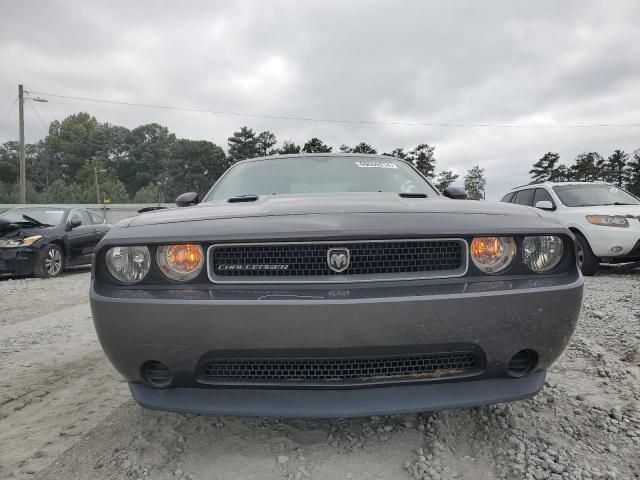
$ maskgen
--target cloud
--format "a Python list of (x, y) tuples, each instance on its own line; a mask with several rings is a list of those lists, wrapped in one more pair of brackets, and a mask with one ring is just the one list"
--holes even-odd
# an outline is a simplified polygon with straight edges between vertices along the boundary
[[(637, 28), (640, 6), (637, 1), (566, 1), (514, 2), (434, 1), (380, 2), (366, 1), (331, 1), (227, 2), (21, 2), (20, 7), (0, 3), (0, 123), (14, 100), (19, 82), (28, 90), (154, 104), (183, 106), (226, 111), (335, 119), (410, 122), (526, 124), (639, 122), (640, 32)], [(279, 139), (302, 142), (315, 135), (335, 146), (367, 141), (381, 151), (426, 142), (435, 146), (439, 169), (451, 168), (463, 173), (477, 163), (487, 171), (489, 197), (498, 198), (507, 188), (527, 181), (530, 165), (546, 151), (558, 151), (567, 164), (580, 152), (594, 150), (606, 155), (618, 147), (630, 151), (640, 146), (639, 129), (621, 128), (611, 129), (440, 127), (353, 125), (222, 116), (120, 106), (50, 98), (50, 103), (35, 105), (46, 122), (80, 111), (89, 111), (100, 120), (132, 127), (149, 122), (162, 123), (183, 138), (205, 138), (226, 147), (226, 138), (241, 125), (275, 132)], [(26, 109), (27, 140), (42, 138), (47, 132), (30, 108)], [(17, 137), (16, 110), (0, 133), (0, 142)]]

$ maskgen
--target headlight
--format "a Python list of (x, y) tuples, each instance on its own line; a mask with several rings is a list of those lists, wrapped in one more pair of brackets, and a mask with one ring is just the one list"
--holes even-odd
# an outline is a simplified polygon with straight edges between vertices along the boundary
[(106, 262), (108, 270), (114, 278), (123, 283), (130, 284), (136, 283), (142, 280), (146, 276), (150, 269), (151, 259), (149, 251), (146, 246), (120, 246), (110, 248), (106, 254)]
[(562, 258), (563, 250), (563, 243), (562, 239), (556, 236), (530, 236), (524, 238), (522, 246), (523, 252), (523, 262), (533, 271), (539, 273), (547, 272), (556, 267)]
[(157, 262), (160, 269), (169, 279), (177, 281), (188, 281), (196, 277), (201, 271), (204, 264), (204, 254), (201, 246), (196, 244), (180, 244), (178, 245), (168, 245), (158, 247), (157, 254)]
[(615, 227), (628, 228), (629, 224), (626, 218), (622, 216), (616, 215), (612, 216), (608, 215), (587, 215), (586, 218), (590, 223), (597, 225)]
[(516, 247), (513, 238), (509, 237), (477, 237), (473, 239), (470, 249), (472, 260), (476, 267), (482, 271), (489, 274), (495, 274), (507, 268), (512, 262), (516, 252)]
[(6, 240), (0, 240), (0, 248), (15, 248), (25, 246), (30, 246), (42, 238), (41, 234), (35, 236), (27, 237), (23, 239), (19, 240), (12, 240), (14, 239)]

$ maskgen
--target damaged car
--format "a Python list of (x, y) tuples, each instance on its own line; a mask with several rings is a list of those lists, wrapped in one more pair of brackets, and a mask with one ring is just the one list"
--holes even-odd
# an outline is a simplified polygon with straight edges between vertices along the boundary
[(533, 396), (543, 387), (547, 370), (565, 349), (575, 328), (582, 302), (583, 278), (578, 268), (574, 235), (560, 223), (537, 209), (495, 202), (465, 201), (466, 193), (452, 186), (440, 192), (409, 163), (393, 157), (349, 154), (308, 154), (250, 159), (234, 164), (201, 199), (194, 191), (177, 197), (178, 208), (150, 212), (118, 222), (98, 245), (93, 263), (90, 298), (94, 323), (103, 349), (114, 366), (128, 382), (133, 396), (144, 408), (206, 414), (336, 417), (415, 412), (510, 401)]
[(59, 276), (65, 268), (90, 264), (95, 246), (110, 228), (101, 216), (89, 210), (81, 208), (67, 208), (51, 206), (23, 207), (10, 209), (0, 212), (0, 275), (32, 275), (44, 278)]

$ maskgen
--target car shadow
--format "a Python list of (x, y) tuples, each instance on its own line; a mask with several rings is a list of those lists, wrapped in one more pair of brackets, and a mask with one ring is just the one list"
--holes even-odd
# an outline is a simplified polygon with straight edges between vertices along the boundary
[[(87, 273), (91, 271), (91, 265), (86, 265), (85, 266), (69, 267), (64, 269), (61, 276), (67, 276), (80, 274)], [(9, 275), (0, 275), (0, 282), (10, 280), (28, 279), (29, 278), (38, 279), (32, 275)], [(48, 279), (41, 279), (44, 280), (50, 280)]]
[(632, 263), (618, 264), (601, 264), (597, 273), (597, 275), (619, 275), (640, 274), (640, 262), (630, 262)]

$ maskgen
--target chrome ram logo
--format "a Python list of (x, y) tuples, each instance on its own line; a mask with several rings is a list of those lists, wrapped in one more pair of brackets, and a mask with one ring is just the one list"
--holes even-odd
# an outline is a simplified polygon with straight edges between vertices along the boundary
[(350, 265), (350, 251), (346, 248), (330, 248), (327, 252), (327, 262), (329, 267), (335, 272), (340, 273), (346, 270)]

